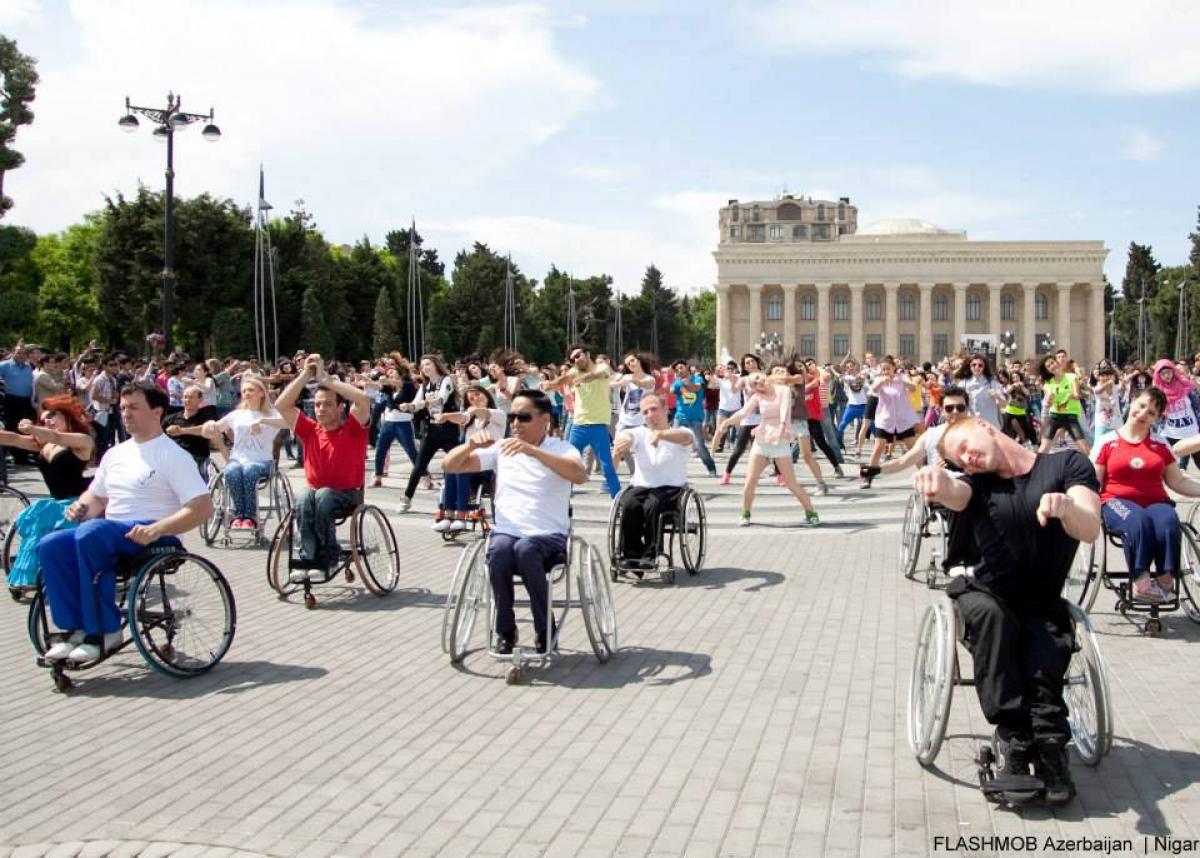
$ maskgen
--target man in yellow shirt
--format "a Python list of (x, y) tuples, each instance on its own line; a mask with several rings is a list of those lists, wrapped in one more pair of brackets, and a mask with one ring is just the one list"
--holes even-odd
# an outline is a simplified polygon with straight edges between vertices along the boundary
[(570, 385), (575, 388), (575, 409), (568, 440), (582, 455), (586, 446), (591, 446), (601, 466), (610, 496), (614, 497), (619, 493), (621, 486), (612, 460), (609, 427), (611, 411), (610, 386), (610, 366), (595, 363), (590, 349), (583, 345), (574, 345), (568, 351), (568, 359), (571, 369), (559, 377), (543, 384), (543, 389), (552, 390)]

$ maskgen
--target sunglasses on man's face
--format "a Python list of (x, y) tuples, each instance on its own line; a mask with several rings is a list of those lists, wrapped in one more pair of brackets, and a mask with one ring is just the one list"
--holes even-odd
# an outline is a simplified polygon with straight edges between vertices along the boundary
[(508, 422), (510, 423), (517, 422), (522, 424), (531, 422), (534, 418), (534, 414), (530, 412), (510, 412), (508, 416)]
[(944, 410), (948, 413), (966, 413), (966, 406), (962, 404), (944, 404)]

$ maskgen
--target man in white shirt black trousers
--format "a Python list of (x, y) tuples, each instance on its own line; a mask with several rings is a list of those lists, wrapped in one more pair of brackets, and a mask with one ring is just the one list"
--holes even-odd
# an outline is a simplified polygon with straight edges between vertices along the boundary
[(442, 467), (450, 474), (495, 470), (495, 523), (489, 540), (487, 562), (496, 612), (497, 653), (511, 653), (518, 640), (514, 610), (514, 575), (519, 574), (529, 595), (538, 652), (545, 652), (552, 643), (554, 630), (546, 628), (549, 593), (546, 573), (548, 560), (565, 552), (570, 526), (570, 498), (573, 485), (586, 483), (588, 477), (578, 450), (567, 442), (550, 436), (551, 402), (542, 391), (524, 390), (513, 398), (507, 418), (513, 435), (497, 443), (487, 430), (475, 434), (447, 454)]
[(628, 429), (619, 433), (614, 448), (614, 460), (618, 462), (631, 453), (636, 466), (630, 489), (623, 495), (621, 503), (621, 530), (622, 562), (639, 578), (642, 574), (637, 567), (651, 568), (654, 564), (655, 538), (659, 518), (663, 512), (673, 507), (686, 483), (687, 465), (694, 441), (692, 429), (684, 427), (669, 428), (667, 410), (658, 394), (648, 393), (642, 397), (640, 408), (645, 425)]

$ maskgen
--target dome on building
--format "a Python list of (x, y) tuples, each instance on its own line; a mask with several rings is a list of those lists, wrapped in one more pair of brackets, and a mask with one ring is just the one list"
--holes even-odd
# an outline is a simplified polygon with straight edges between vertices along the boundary
[(928, 222), (913, 218), (893, 218), (878, 221), (865, 228), (858, 231), (857, 235), (919, 235), (946, 234), (954, 232), (943, 229)]

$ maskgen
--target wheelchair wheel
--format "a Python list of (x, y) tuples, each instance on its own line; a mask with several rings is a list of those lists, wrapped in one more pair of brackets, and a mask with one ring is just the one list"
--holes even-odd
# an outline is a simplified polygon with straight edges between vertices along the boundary
[(621, 506), (623, 498), (631, 487), (627, 485), (622, 488), (611, 504), (609, 513), (608, 530), (608, 541), (609, 573), (611, 581), (616, 582), (619, 578), (620, 538), (620, 532), (622, 515)]
[(946, 730), (956, 672), (956, 616), (947, 599), (940, 599), (927, 608), (920, 625), (910, 681), (908, 715), (908, 742), (911, 750), (923, 766), (930, 766), (939, 752)]
[(352, 531), (351, 548), (353, 559), (365, 587), (376, 596), (383, 596), (393, 591), (398, 584), (400, 569), (397, 543), (392, 529), (383, 512), (373, 505), (364, 505), (358, 509), (352, 519)]
[[(0, 484), (0, 540), (7, 540), (8, 534), (16, 529), (13, 526), (18, 515), (31, 504), (28, 498), (20, 491), (10, 486)], [(6, 575), (8, 570), (7, 559), (9, 555), (5, 554), (5, 569)], [(12, 555), (15, 557), (15, 550)]]
[(920, 549), (922, 531), (926, 515), (926, 507), (919, 494), (914, 491), (909, 497), (905, 510), (902, 531), (902, 538), (900, 554), (900, 571), (903, 576), (911, 580), (915, 575)]
[(1180, 567), (1178, 576), (1179, 598), (1180, 605), (1185, 614), (1192, 622), (1200, 624), (1200, 584), (1196, 577), (1200, 570), (1200, 542), (1194, 529), (1188, 524), (1182, 528)]
[(683, 491), (679, 501), (680, 506), (678, 539), (681, 557), (685, 569), (689, 575), (696, 575), (702, 567), (706, 551), (707, 530), (706, 511), (700, 494), (689, 487)]
[(1081, 760), (1088, 766), (1095, 766), (1111, 747), (1113, 735), (1113, 719), (1105, 666), (1094, 629), (1087, 614), (1076, 604), (1068, 603), (1074, 624), (1077, 647), (1070, 660), (1064, 686), (1064, 696), (1068, 709), (1068, 718), (1073, 742)]
[(476, 556), (482, 552), (486, 544), (486, 539), (480, 538), (471, 542), (462, 553), (456, 566), (444, 607), (441, 640), (442, 652), (450, 653), (451, 631), (456, 614), (463, 578), (476, 562)]
[(35, 590), (29, 606), (29, 611), (27, 621), (27, 630), (30, 641), (39, 657), (50, 647), (49, 636), (53, 631), (50, 627), (49, 609), (46, 603), (44, 589), (39, 586)]
[(274, 466), (268, 484), (269, 493), (265, 510), (260, 509), (261, 522), (260, 529), (265, 531), (265, 524), (273, 516), (281, 520), (294, 507), (294, 495), (290, 483), (281, 470)]
[(295, 551), (296, 529), (294, 513), (289, 512), (280, 523), (272, 540), (267, 556), (267, 577), (269, 585), (281, 596), (285, 597), (297, 591), (302, 585), (290, 582), (290, 561)]
[(183, 552), (161, 555), (147, 562), (136, 575), (129, 588), (127, 616), (133, 641), (150, 666), (161, 673), (178, 678), (189, 678), (206, 672), (220, 662), (232, 643), (236, 625), (236, 611), (232, 591), (220, 571), (204, 557)]
[[(10, 527), (3, 538), (3, 544), (0, 550), (0, 560), (6, 581), (15, 562), (20, 546), (20, 535), (15, 527)], [(28, 592), (25, 588), (9, 586), (10, 594), (15, 601), (20, 601)]]
[(935, 511), (930, 511), (927, 526), (929, 530), (929, 537), (933, 542), (930, 553), (930, 563), (926, 578), (927, 587), (934, 588), (938, 583), (938, 573), (943, 570), (949, 551), (949, 533), (946, 516)]
[(453, 618), (449, 632), (448, 650), (451, 663), (456, 664), (461, 662), (469, 650), (481, 603), (487, 603), (490, 592), (490, 583), (488, 579), (486, 560), (481, 540), (469, 558), (469, 563), (457, 582), (456, 590), (452, 596), (455, 602)]
[(217, 472), (209, 485), (213, 506), (213, 512), (200, 526), (200, 533), (206, 545), (211, 547), (221, 534), (223, 529), (227, 524), (226, 517), (229, 500), (229, 494), (224, 474)]
[(584, 623), (594, 653), (601, 663), (608, 662), (618, 646), (616, 618), (609, 579), (603, 575), (601, 562), (597, 551), (582, 539), (572, 537), (569, 555), (574, 565)]
[[(1091, 609), (1101, 585), (1099, 578), (1099, 572), (1096, 568), (1096, 544), (1080, 542), (1073, 562), (1069, 569), (1062, 591), (1062, 597), (1068, 601), (1081, 607), (1085, 612)], [(1100, 539), (1106, 538), (1102, 534)]]

